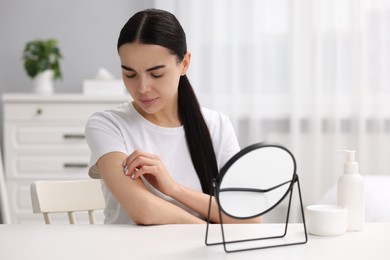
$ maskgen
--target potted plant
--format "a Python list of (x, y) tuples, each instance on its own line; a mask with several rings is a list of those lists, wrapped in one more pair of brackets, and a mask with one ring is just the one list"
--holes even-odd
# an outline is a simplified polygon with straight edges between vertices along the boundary
[(46, 93), (51, 94), (53, 91), (53, 80), (61, 79), (62, 75), (60, 65), (60, 59), (63, 57), (57, 44), (58, 44), (57, 40), (55, 39), (42, 40), (38, 39), (38, 40), (31, 41), (26, 44), (23, 57), (24, 61), (24, 67), (27, 73), (34, 81), (34, 91), (37, 93)]

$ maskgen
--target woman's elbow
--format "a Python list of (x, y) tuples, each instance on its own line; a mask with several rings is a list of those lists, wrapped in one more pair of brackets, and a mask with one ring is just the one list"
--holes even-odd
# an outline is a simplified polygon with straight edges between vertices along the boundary
[(162, 221), (160, 217), (159, 211), (159, 205), (157, 205), (155, 201), (151, 198), (150, 198), (145, 197), (138, 202), (142, 202), (135, 205), (132, 203), (131, 207), (126, 210), (129, 216), (136, 225), (141, 225), (146, 226), (153, 225), (162, 224)]
[(154, 213), (144, 209), (141, 210), (140, 209), (137, 213), (129, 214), (130, 217), (136, 225), (141, 225), (146, 226), (159, 224), (154, 216), (155, 215)]
[(155, 225), (157, 224), (151, 221), (145, 220), (147, 219), (143, 219), (137, 220), (135, 219), (133, 220), (134, 224), (142, 226), (146, 226)]
[(132, 218), (134, 223), (137, 225), (146, 226), (154, 225), (159, 224), (157, 220), (149, 215), (150, 214), (137, 214), (137, 216)]

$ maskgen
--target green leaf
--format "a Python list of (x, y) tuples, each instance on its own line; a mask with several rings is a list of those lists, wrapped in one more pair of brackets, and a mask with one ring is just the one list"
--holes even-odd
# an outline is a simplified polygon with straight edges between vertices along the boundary
[(26, 43), (23, 54), (24, 64), (25, 69), (27, 74), (32, 78), (41, 72), (48, 69), (52, 69), (54, 72), (54, 79), (60, 79), (62, 76), (60, 64), (60, 61), (63, 57), (59, 48), (57, 40), (52, 38), (47, 40), (40, 40), (40, 39)]

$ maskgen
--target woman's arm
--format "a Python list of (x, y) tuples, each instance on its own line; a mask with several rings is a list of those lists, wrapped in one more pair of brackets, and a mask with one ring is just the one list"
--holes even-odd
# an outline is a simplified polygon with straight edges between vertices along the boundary
[[(140, 176), (144, 176), (154, 187), (164, 194), (173, 198), (195, 211), (206, 218), (208, 214), (208, 209), (210, 196), (201, 192), (193, 190), (181, 185), (171, 178), (163, 163), (158, 156), (140, 151), (136, 151), (127, 157), (123, 164), (126, 175), (135, 180), (140, 180)], [(222, 217), (224, 223), (260, 223), (260, 218), (256, 218), (245, 220), (240, 220), (229, 217), (223, 214)], [(218, 206), (213, 196), (212, 201), (210, 220), (216, 223), (220, 222)]]
[(99, 159), (97, 166), (102, 177), (107, 186), (133, 221), (137, 224), (145, 225), (183, 223), (203, 223), (205, 222), (182, 209), (156, 196), (146, 189), (141, 179), (132, 179), (123, 174), (123, 163), (126, 158), (125, 154), (118, 152), (113, 152), (106, 154)]
[[(183, 186), (179, 185), (178, 184), (176, 189), (171, 191), (168, 195), (174, 198), (183, 204), (197, 212), (206, 218), (208, 214), (209, 204), (210, 200), (210, 196), (204, 193), (199, 192)], [(244, 220), (240, 219), (236, 219), (229, 217), (222, 212), (222, 219), (223, 223), (261, 223), (260, 217), (249, 219)], [(219, 208), (216, 202), (215, 197), (212, 197), (211, 210), (210, 217), (210, 221), (216, 223), (220, 223)]]

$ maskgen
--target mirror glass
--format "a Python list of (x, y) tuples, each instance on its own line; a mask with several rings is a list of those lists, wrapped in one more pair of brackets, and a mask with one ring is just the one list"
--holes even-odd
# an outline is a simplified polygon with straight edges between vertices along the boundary
[(261, 215), (267, 212), (281, 202), (288, 193), (296, 168), (295, 160), (292, 154), (284, 147), (277, 145), (268, 145), (259, 143), (246, 148), (242, 150), (228, 161), (228, 162), (221, 170), (219, 177), (219, 183), (217, 191), (217, 198), (219, 205), (224, 213), (232, 217), (239, 218), (249, 218)]

